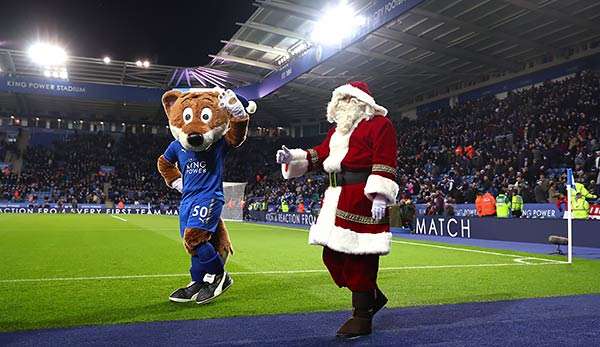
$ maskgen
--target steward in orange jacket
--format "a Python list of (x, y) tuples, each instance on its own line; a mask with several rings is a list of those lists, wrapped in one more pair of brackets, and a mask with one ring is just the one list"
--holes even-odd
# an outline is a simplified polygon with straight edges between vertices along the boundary
[(494, 197), (491, 193), (487, 192), (483, 196), (479, 196), (476, 200), (476, 207), (478, 216), (482, 217), (489, 216), (496, 216), (496, 201)]

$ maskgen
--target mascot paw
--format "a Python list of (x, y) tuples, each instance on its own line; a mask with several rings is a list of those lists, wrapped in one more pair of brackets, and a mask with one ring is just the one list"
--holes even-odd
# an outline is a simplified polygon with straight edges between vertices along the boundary
[(184, 232), (183, 243), (187, 253), (191, 255), (195, 255), (196, 248), (201, 244), (210, 240), (211, 234), (205, 230), (192, 228), (186, 228)]
[(232, 115), (237, 118), (243, 118), (247, 116), (246, 111), (242, 103), (237, 96), (233, 91), (228, 89), (219, 96), (219, 106), (225, 109)]

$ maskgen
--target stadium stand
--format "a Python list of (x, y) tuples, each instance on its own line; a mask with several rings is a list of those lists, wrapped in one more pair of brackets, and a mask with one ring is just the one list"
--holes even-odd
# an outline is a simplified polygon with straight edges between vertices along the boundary
[[(432, 214), (444, 212), (446, 203), (473, 203), (477, 193), (488, 191), (495, 195), (504, 189), (517, 189), (527, 202), (557, 202), (563, 192), (565, 178), (560, 167), (574, 167), (579, 181), (584, 182), (591, 191), (597, 191), (594, 163), (600, 149), (600, 128), (592, 126), (599, 123), (600, 75), (594, 72), (584, 71), (576, 76), (508, 94), (504, 100), (489, 96), (448, 109), (441, 109), (414, 120), (395, 121), (399, 137), (398, 159), (399, 165), (399, 181), (403, 195), (412, 197), (415, 202), (433, 205)], [(5, 173), (2, 182), (3, 201), (29, 201), (33, 204), (56, 203), (116, 203), (149, 205), (162, 208), (176, 206), (179, 197), (164, 186), (154, 167), (154, 160), (172, 139), (167, 136), (147, 136), (143, 134), (77, 133), (46, 139), (30, 139), (30, 145), (25, 152), (23, 169), (20, 176)], [(281, 137), (251, 137), (245, 145), (231, 153), (226, 162), (226, 181), (247, 181), (247, 205), (250, 209), (281, 211), (284, 199), (290, 212), (317, 212), (324, 188), (324, 178), (319, 175), (287, 181), (282, 180), (273, 159), (275, 151), (283, 144), (290, 146), (313, 146), (319, 138), (295, 138)], [(5, 143), (2, 147), (3, 154), (11, 147)]]

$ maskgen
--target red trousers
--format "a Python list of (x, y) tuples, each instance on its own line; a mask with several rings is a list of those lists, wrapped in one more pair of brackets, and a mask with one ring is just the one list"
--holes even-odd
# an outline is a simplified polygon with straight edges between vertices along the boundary
[(371, 291), (377, 288), (376, 283), (379, 265), (379, 255), (356, 255), (343, 253), (335, 251), (325, 246), (323, 252), (323, 261), (330, 273), (335, 283), (340, 287), (346, 287), (353, 291)]

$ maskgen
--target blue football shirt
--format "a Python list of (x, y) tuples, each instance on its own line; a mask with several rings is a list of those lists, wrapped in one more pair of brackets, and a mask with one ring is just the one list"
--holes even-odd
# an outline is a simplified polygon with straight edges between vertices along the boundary
[(225, 156), (229, 147), (222, 137), (206, 151), (193, 151), (187, 150), (176, 140), (171, 142), (164, 154), (164, 158), (172, 163), (177, 163), (183, 179), (183, 183), (182, 200), (192, 196), (205, 198), (216, 199), (224, 201), (223, 188), (223, 169)]

